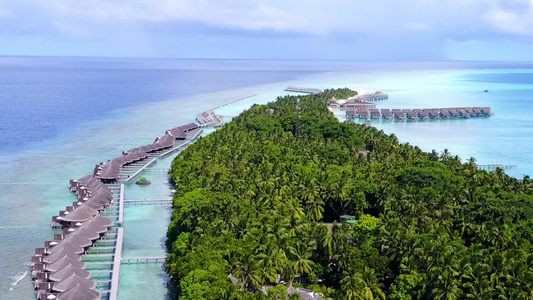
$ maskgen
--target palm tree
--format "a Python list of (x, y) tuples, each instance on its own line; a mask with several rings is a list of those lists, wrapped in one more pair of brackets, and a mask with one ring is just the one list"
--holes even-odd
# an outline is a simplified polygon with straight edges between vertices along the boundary
[(312, 268), (314, 264), (314, 262), (310, 260), (311, 255), (312, 255), (310, 247), (302, 242), (297, 242), (294, 247), (289, 248), (292, 256), (293, 268), (296, 274), (304, 275), (305, 274), (309, 274), (312, 272)]
[(352, 275), (349, 275), (345, 273), (345, 277), (341, 281), (341, 288), (345, 295), (347, 300), (356, 300), (363, 299), (367, 300), (382, 299), (386, 298), (385, 294), (382, 289), (383, 285), (379, 282), (374, 270), (366, 266), (362, 272), (358, 272)]
[(260, 271), (258, 263), (253, 255), (250, 254), (246, 257), (242, 258), (236, 262), (234, 267), (232, 271), (233, 276), (235, 276), (238, 280), (239, 285), (246, 289), (248, 289), (252, 287), (259, 288), (261, 279), (260, 276)]
[(264, 252), (258, 255), (257, 256), (258, 262), (260, 270), (262, 282), (272, 284), (278, 282), (278, 275), (283, 271), (283, 267), (286, 263), (286, 258), (285, 253), (274, 244), (270, 242)]
[(309, 218), (313, 221), (318, 221), (322, 219), (322, 215), (324, 211), (324, 202), (319, 196), (317, 191), (313, 189), (306, 197), (306, 205), (307, 211)]
[(434, 272), (435, 272), (437, 278), (435, 281), (435, 286), (432, 290), (432, 294), (434, 299), (441, 300), (455, 300), (460, 298), (462, 294), (461, 283), (458, 278), (460, 274), (451, 267), (452, 266), (447, 265), (444, 270), (439, 270), (439, 268), (435, 268)]

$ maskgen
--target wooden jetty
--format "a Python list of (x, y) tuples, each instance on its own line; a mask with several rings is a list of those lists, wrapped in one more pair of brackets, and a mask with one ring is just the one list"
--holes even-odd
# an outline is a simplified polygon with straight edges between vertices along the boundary
[(233, 101), (231, 101), (221, 105), (214, 108), (212, 109), (218, 109), (218, 108), (226, 106), (237, 102), (242, 101), (256, 96), (259, 94), (252, 94), (254, 95), (250, 95)]
[(284, 91), (301, 93), (312, 94), (319, 94), (323, 92), (323, 90), (315, 88), (298, 87), (292, 86), (288, 86), (288, 87), (284, 89)]
[(120, 276), (120, 271), (121, 257), (123, 244), (124, 228), (119, 228), (118, 233), (117, 244), (113, 261), (113, 265), (111, 281), (111, 288), (109, 294), (109, 300), (117, 300), (118, 296)]
[(149, 167), (154, 164), (157, 160), (157, 158), (154, 158), (144, 165), (136, 170), (133, 174), (127, 176), (126, 180), (125, 178), (125, 183), (129, 183), (132, 180), (138, 175), (145, 169)]
[(512, 165), (494, 164), (487, 164), (483, 165), (476, 165), (478, 169), (487, 170), (494, 170), (498, 168), (505, 169), (512, 169), (517, 168), (517, 165)]
[(173, 199), (142, 199), (138, 200), (124, 200), (124, 204), (133, 205), (155, 205), (153, 204), (160, 205), (164, 205), (173, 204)]
[(146, 173), (146, 172), (161, 173), (168, 173), (170, 169), (171, 168), (147, 168), (143, 171)]
[(126, 258), (122, 258), (122, 260), (121, 260), (123, 264), (138, 264), (157, 263), (164, 263), (167, 257), (163, 256), (159, 256), (161, 257), (140, 257)]

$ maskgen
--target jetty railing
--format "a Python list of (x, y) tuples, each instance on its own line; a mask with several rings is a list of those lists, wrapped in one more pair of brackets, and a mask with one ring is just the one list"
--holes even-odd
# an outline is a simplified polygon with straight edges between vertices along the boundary
[(121, 260), (123, 264), (129, 264), (158, 263), (164, 263), (166, 259), (166, 257), (165, 256), (162, 256), (158, 257), (138, 257), (126, 258), (122, 258)]

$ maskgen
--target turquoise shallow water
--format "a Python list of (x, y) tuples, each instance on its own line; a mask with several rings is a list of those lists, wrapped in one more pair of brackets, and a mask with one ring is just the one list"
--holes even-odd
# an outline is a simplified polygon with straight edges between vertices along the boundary
[[(34, 299), (30, 278), (25, 276), (33, 250), (53, 235), (50, 225), (51, 216), (76, 199), (67, 189), (68, 179), (83, 177), (93, 169), (95, 163), (115, 157), (124, 149), (150, 143), (167, 129), (190, 122), (198, 112), (254, 94), (258, 95), (216, 110), (219, 114), (234, 115), (256, 103), (265, 103), (287, 93), (282, 91), (288, 84), (323, 88), (349, 87), (359, 91), (385, 91), (391, 99), (377, 103), (379, 108), (411, 108), (469, 106), (491, 106), (495, 116), (488, 119), (480, 119), (408, 123), (373, 122), (373, 126), (397, 135), (400, 141), (417, 145), (427, 151), (434, 149), (440, 152), (445, 148), (465, 159), (474, 155), (480, 164), (496, 163), (517, 164), (518, 168), (507, 172), (516, 177), (533, 173), (533, 116), (530, 112), (533, 104), (533, 85), (528, 79), (533, 71), (530, 65), (507, 66), (491, 65), (489, 69), (475, 65), (452, 65), (423, 66), (413, 65), (414, 70), (403, 64), (390, 67), (360, 64), (325, 63), (307, 64), (303, 62), (297, 64), (300, 70), (304, 69), (308, 75), (291, 80), (258, 85), (246, 86), (230, 90), (221, 88), (215, 92), (169, 98), (154, 95), (149, 103), (138, 103), (113, 110), (98, 120), (87, 120), (34, 146), (19, 152), (0, 155), (0, 172), (5, 175), (0, 180), (0, 217), (2, 221), (0, 228), (0, 252), (6, 258), (0, 262), (0, 299)], [(125, 208), (125, 246), (123, 255), (127, 257), (164, 254), (164, 238), (171, 210), (164, 206), (137, 206)], [(125, 265), (122, 272), (119, 295), (121, 299), (164, 299), (167, 293), (166, 276), (159, 265)], [(172, 191), (164, 175), (146, 172), (145, 176), (153, 180), (154, 184), (147, 187), (127, 186), (126, 199), (168, 197)], [(275, 62), (276, 68), (289, 69), (296, 63)], [(170, 165), (171, 157), (157, 163), (160, 168)], [(248, 69), (256, 67), (251, 63)]]
[[(435, 150), (440, 153), (444, 149), (450, 150), (453, 155), (458, 155), (464, 160), (474, 156), (479, 164), (494, 164), (517, 165), (516, 169), (505, 170), (508, 174), (520, 178), (527, 174), (533, 173), (533, 116), (531, 112), (533, 101), (533, 69), (481, 70), (466, 70), (455, 70), (381, 74), (377, 80), (372, 75), (368, 78), (341, 76), (338, 81), (344, 80), (348, 86), (355, 87), (359, 85), (364, 89), (369, 91), (384, 90), (390, 94), (389, 100), (377, 102), (379, 108), (422, 108), (490, 106), (494, 115), (489, 118), (476, 118), (465, 120), (448, 120), (409, 122), (373, 121), (372, 125), (388, 133), (395, 133), (401, 141), (416, 145), (426, 151)], [(513, 77), (517, 74), (521, 75), (517, 83), (501, 82), (501, 78)], [(486, 94), (483, 90), (490, 90)]]

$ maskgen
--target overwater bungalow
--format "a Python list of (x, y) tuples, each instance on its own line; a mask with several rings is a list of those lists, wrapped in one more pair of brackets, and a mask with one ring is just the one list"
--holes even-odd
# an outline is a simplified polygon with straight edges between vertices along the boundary
[(393, 119), (394, 117), (394, 113), (389, 109), (381, 109), (381, 114), (383, 118), (388, 119)]
[(429, 112), (427, 111), (421, 110), (423, 111), (418, 112), (418, 115), (419, 119), (424, 120), (426, 120), (430, 118)]
[(449, 117), (450, 118), (457, 118), (458, 116), (458, 112), (455, 110), (457, 109), (452, 108), (448, 109)]
[(469, 118), (470, 116), (468, 112), (464, 109), (461, 108), (457, 110), (458, 116), (460, 118)]
[(86, 265), (81, 260), (77, 260), (73, 258), (66, 256), (64, 256), (64, 257), (52, 263), (45, 266), (44, 270), (48, 272), (56, 272), (68, 266), (68, 265), (72, 265), (76, 267), (81, 269), (85, 269)]
[(380, 113), (379, 109), (371, 109), (369, 110), (370, 118), (375, 119), (379, 119), (381, 117), (381, 113)]
[(89, 271), (82, 269), (78, 268), (71, 264), (69, 264), (64, 268), (60, 270), (55, 272), (51, 272), (50, 277), (49, 275), (49, 280), (57, 282), (62, 281), (74, 274), (86, 279), (90, 279), (91, 275)]
[(53, 291), (60, 292), (65, 292), (74, 287), (79, 285), (80, 286), (87, 289), (93, 290), (97, 287), (94, 281), (84, 278), (76, 274), (72, 274), (72, 275), (65, 279), (61, 281), (54, 284), (52, 288)]
[(115, 181), (119, 179), (121, 175), (121, 171), (122, 163), (120, 160), (112, 160), (107, 162), (97, 165), (97, 168), (95, 168), (96, 172), (94, 175), (97, 178), (106, 181)]
[(413, 120), (418, 119), (418, 114), (413, 111), (414, 110), (408, 109), (403, 109), (402, 112), (404, 112), (407, 119)]
[(80, 205), (75, 209), (69, 212), (69, 211), (65, 212), (62, 217), (61, 221), (64, 222), (82, 222), (86, 221), (95, 216), (99, 214), (98, 210), (82, 204), (83, 205)]
[(358, 117), (361, 119), (368, 119), (370, 118), (370, 114), (368, 110), (358, 110)]
[(176, 139), (174, 140), (185, 140), (187, 136), (186, 133), (178, 128), (177, 128), (170, 130), (166, 131), (166, 134), (171, 135)]
[(63, 249), (59, 249), (56, 251), (47, 255), (43, 255), (39, 256), (41, 258), (40, 262), (47, 264), (51, 264), (57, 261), (66, 257), (67, 257), (74, 260), (79, 259), (81, 262), (81, 257), (79, 254), (71, 252), (67, 247), (59, 246)]
[(395, 118), (403, 120), (404, 118), (405, 120), (405, 113), (400, 109), (392, 109), (392, 112)]
[(76, 285), (76, 286), (62, 293), (58, 294), (56, 300), (77, 300), (81, 299), (86, 300), (99, 300), (101, 297), (100, 293), (88, 288), (86, 288), (80, 285)]
[(57, 245), (69, 244), (74, 246), (78, 246), (83, 248), (87, 248), (91, 246), (92, 246), (93, 242), (94, 241), (87, 237), (82, 234), (70, 234), (61, 239), (60, 239), (56, 241)]
[(358, 115), (357, 110), (347, 110), (346, 113), (346, 117), (349, 118), (356, 118)]
[(194, 123), (190, 123), (179, 127), (178, 128), (184, 132), (188, 132), (199, 128), (199, 125), (198, 125)]
[(482, 106), (481, 111), (484, 115), (485, 116), (489, 116), (491, 114), (491, 110), (490, 107), (483, 107)]

